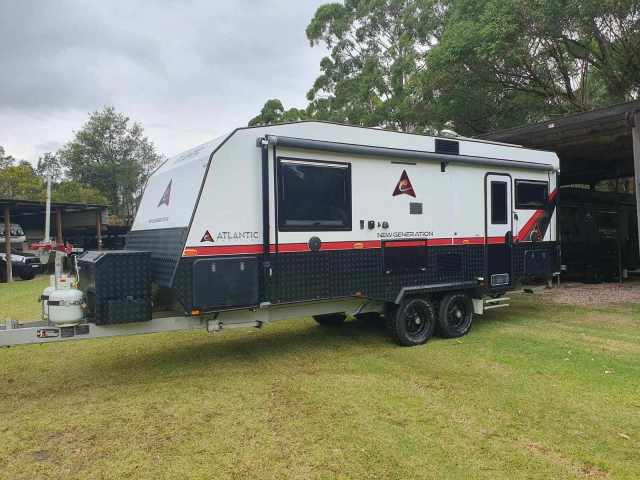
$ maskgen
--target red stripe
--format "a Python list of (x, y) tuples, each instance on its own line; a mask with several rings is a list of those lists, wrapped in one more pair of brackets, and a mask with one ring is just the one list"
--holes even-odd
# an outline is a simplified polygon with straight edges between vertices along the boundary
[(531, 217), (521, 229), (518, 235), (518, 240), (521, 241), (525, 240), (527, 236), (532, 230), (535, 225), (540, 219), (544, 214), (544, 210), (536, 210)]
[[(263, 253), (262, 245), (258, 244), (252, 245), (236, 245), (214, 246), (201, 246), (187, 247), (184, 249), (183, 256), (204, 256), (227, 255), (250, 254), (259, 254)], [(321, 244), (321, 251), (341, 250), (364, 249), (381, 248), (381, 242), (377, 240), (371, 241), (326, 242)], [(306, 252), (310, 251), (308, 243), (288, 243), (286, 244), (278, 244), (277, 253)], [(271, 244), (269, 249), (271, 253), (276, 253), (276, 245)]]
[(487, 237), (487, 244), (504, 244), (505, 242), (505, 237)]
[(481, 245), (485, 244), (485, 238), (483, 237), (468, 237), (466, 238), (454, 238), (453, 240), (453, 244), (456, 245), (464, 245), (471, 244), (476, 245), (481, 244)]
[(426, 246), (426, 240), (421, 240), (423, 241), (393, 241), (385, 242), (384, 245), (386, 247), (392, 247), (390, 248), (399, 247), (419, 247)]
[[(228, 255), (257, 254), (264, 253), (261, 243), (251, 245), (198, 246), (184, 248), (183, 256), (205, 256)], [(437, 246), (464, 245), (482, 245), (486, 242), (484, 237), (457, 237), (455, 238), (432, 238), (425, 240), (390, 241), (384, 243), (385, 247), (395, 248), (408, 247)], [(378, 240), (371, 241), (358, 241), (326, 242), (321, 244), (320, 251), (350, 250), (359, 249), (376, 249), (382, 247), (382, 242)], [(308, 243), (286, 243), (277, 245), (277, 253), (310, 252)], [(486, 243), (493, 244), (504, 243), (504, 237), (487, 237)], [(272, 244), (268, 250), (272, 253), (276, 253), (276, 245)]]
[[(357, 241), (335, 242), (325, 242), (321, 244), (320, 251), (346, 250), (359, 249), (370, 249), (381, 248), (381, 242), (376, 240), (374, 241)], [(309, 247), (307, 243), (289, 243), (285, 244), (277, 244), (277, 253), (307, 252), (310, 251)], [(270, 253), (276, 253), (276, 245), (270, 245)]]
[(337, 242), (330, 242), (322, 244), (320, 250), (336, 250), (359, 249), (370, 249), (381, 248), (381, 241), (375, 241)]
[[(517, 237), (518, 241), (524, 241), (531, 232), (534, 227), (544, 214), (545, 210), (543, 209), (537, 209), (531, 217), (525, 224), (519, 232)], [(553, 201), (557, 195), (557, 189), (550, 193), (549, 198), (549, 204)]]
[(452, 238), (431, 238), (426, 241), (427, 242), (427, 246), (445, 246), (452, 245)]
[(287, 244), (270, 245), (270, 253), (276, 253), (276, 251), (279, 253), (304, 252), (310, 251), (308, 244), (304, 243), (291, 243)]
[[(224, 255), (247, 254), (261, 254), (263, 251), (262, 245), (257, 244), (255, 245), (236, 245), (214, 246), (205, 246), (189, 247), (185, 248), (184, 256), (207, 256)], [(195, 251), (195, 255), (192, 255), (190, 251)]]

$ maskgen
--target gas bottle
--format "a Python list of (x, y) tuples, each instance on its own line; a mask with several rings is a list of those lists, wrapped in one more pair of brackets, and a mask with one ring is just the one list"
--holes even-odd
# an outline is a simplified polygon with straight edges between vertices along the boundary
[(83, 320), (83, 311), (82, 307), (83, 301), (83, 292), (72, 288), (56, 289), (49, 295), (48, 304), (49, 322), (59, 325), (71, 325), (79, 323)]

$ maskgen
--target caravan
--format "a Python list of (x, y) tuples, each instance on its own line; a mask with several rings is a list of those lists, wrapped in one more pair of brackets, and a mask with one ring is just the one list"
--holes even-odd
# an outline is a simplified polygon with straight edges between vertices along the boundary
[[(527, 277), (549, 278), (559, 270), (560, 256), (555, 210), (559, 161), (554, 153), (464, 138), (442, 138), (310, 121), (240, 129), (168, 160), (150, 177), (125, 248), (131, 255), (115, 253), (108, 263), (104, 253), (88, 252), (86, 262), (80, 261), (80, 284), (89, 299), (88, 326), (80, 335), (97, 336), (203, 327), (213, 331), (235, 326), (259, 326), (276, 319), (312, 316), (322, 325), (339, 325), (348, 314), (383, 313), (393, 338), (401, 345), (421, 345), (436, 333), (449, 338), (466, 334), (475, 314), (506, 305), (504, 294)], [(134, 262), (149, 262), (149, 281), (143, 274), (137, 282), (150, 282), (161, 297), (173, 296), (181, 311), (179, 316), (158, 318), (150, 310), (150, 294), (129, 295), (124, 290), (134, 277), (117, 272), (132, 272), (133, 252), (149, 252)], [(119, 297), (110, 299), (99, 292), (120, 290)], [(106, 273), (98, 281), (101, 262)], [(98, 302), (112, 302), (100, 310)]]

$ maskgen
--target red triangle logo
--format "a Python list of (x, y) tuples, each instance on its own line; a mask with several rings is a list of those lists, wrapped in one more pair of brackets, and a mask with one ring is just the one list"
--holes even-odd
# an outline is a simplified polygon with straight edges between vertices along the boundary
[(172, 181), (171, 179), (165, 190), (158, 204), (158, 208), (162, 205), (164, 205), (169, 206), (171, 191)]
[(393, 193), (393, 196), (397, 196), (402, 194), (406, 194), (410, 196), (415, 198), (416, 195), (410, 180), (405, 170), (403, 170), (402, 174), (398, 183), (397, 184)]
[(214, 241), (213, 237), (212, 236), (208, 230), (206, 230), (200, 242), (209, 242), (213, 243)]

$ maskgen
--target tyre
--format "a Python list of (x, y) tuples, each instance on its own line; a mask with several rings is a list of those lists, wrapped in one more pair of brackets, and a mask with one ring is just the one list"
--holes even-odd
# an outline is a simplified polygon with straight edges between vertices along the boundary
[(325, 326), (337, 326), (343, 324), (346, 318), (346, 314), (342, 313), (333, 313), (331, 314), (326, 314), (313, 316), (314, 320), (319, 324)]
[(30, 271), (27, 271), (20, 273), (20, 275), (19, 275), (22, 280), (30, 280), (34, 278), (35, 276), (34, 272)]
[(467, 294), (461, 293), (453, 293), (445, 296), (440, 303), (438, 319), (438, 331), (439, 335), (445, 338), (453, 338), (460, 337), (466, 334), (471, 327), (473, 319), (473, 304), (471, 299)]
[(423, 344), (429, 340), (433, 335), (436, 324), (436, 318), (435, 311), (431, 303), (427, 299), (416, 297), (404, 299), (392, 316), (391, 314), (387, 320), (390, 332), (394, 340), (401, 346), (414, 346)]

